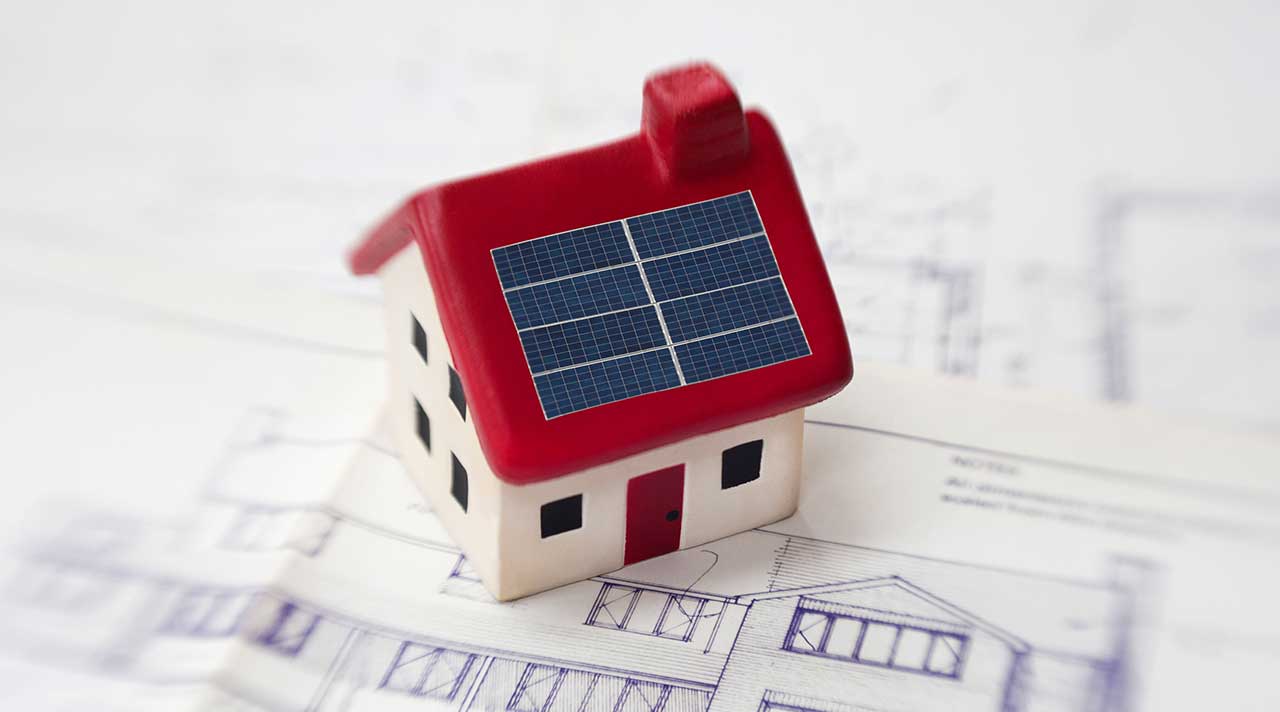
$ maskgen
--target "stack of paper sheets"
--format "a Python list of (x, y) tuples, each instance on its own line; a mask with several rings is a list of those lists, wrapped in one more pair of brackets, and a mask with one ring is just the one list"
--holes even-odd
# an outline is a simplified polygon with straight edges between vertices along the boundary
[[(28, 400), (32, 420), (16, 427), (26, 469), (81, 467), (74, 500), (46, 500), (19, 520), (17, 555), (6, 562), (4, 679), (14, 704), (133, 709), (505, 709), (826, 710), (949, 708), (998, 709), (1167, 709), (1200, 704), (1239, 709), (1274, 697), (1267, 675), (1280, 651), (1280, 621), (1270, 612), (1280, 586), (1272, 564), (1280, 550), (1280, 448), (1268, 442), (1198, 429), (1153, 415), (1016, 394), (885, 365), (865, 364), (846, 393), (809, 411), (801, 511), (783, 522), (509, 604), (492, 602), (408, 480), (378, 427), (382, 385), (377, 303), (254, 282), (161, 273), (103, 259), (72, 280), (30, 277), (4, 311), (6, 323), (41, 337), (14, 345), (16, 371), (61, 390)], [(102, 422), (101, 437), (74, 445), (47, 440), (41, 421), (63, 411)], [(99, 462), (108, 476), (95, 480), (85, 461)], [(169, 304), (148, 298), (179, 293)]]

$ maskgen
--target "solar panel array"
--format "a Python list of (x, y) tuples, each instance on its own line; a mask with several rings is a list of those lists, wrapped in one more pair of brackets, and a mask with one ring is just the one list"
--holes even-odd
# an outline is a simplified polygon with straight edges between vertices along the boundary
[(492, 256), (545, 416), (549, 419), (623, 399), (722, 377), (809, 355), (809, 349), (750, 192), (741, 193), (492, 249)]

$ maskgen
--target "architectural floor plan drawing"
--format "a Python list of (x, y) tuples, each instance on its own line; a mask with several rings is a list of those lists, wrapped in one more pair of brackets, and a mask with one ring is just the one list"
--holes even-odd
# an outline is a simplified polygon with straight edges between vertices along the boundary
[[(969, 710), (1126, 710), (1129, 645), (1138, 581), (1116, 561), (1093, 581), (1062, 580), (858, 547), (757, 530), (503, 606), (490, 599), (427, 513), (417, 512), (412, 527), (372, 526), (356, 511), (319, 503), (326, 483), (314, 481), (313, 497), (262, 497), (264, 465), (297, 448), (333, 453), (334, 443), (300, 445), (287, 436), (245, 443), (217, 474), (195, 516), (178, 522), (149, 523), (85, 511), (67, 517), (49, 539), (34, 541), (23, 564), (7, 573), (7, 597), (23, 620), (8, 620), (8, 630), (37, 643), (34, 653), (163, 687), (212, 681), (202, 709), (319, 710), (411, 709), (612, 712), (696, 712), (746, 709), (827, 712), (916, 709), (923, 705)], [(389, 496), (385, 506), (409, 502), (394, 469), (376, 466), (386, 455), (361, 445), (359, 487)], [(244, 558), (267, 556), (286, 566), (255, 584), (243, 567)], [(352, 578), (353, 558), (375, 561), (385, 580), (362, 585)], [(216, 549), (197, 571), (183, 565), (195, 545)], [(384, 605), (408, 593), (413, 604)]]

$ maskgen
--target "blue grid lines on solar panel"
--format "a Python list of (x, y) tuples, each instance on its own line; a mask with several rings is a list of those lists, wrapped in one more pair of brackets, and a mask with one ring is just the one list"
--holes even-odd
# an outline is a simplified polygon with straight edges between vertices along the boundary
[(672, 341), (677, 343), (774, 320), (795, 314), (780, 276), (768, 279), (661, 303), (660, 307)]
[(651, 303), (637, 267), (628, 265), (507, 291), (505, 296), (518, 330), (613, 311)]
[(639, 395), (676, 387), (680, 384), (669, 349), (660, 349), (643, 353), (534, 376), (535, 385), (545, 416), (550, 419), (558, 416)]
[(620, 221), (573, 230), (539, 239), (527, 241), (495, 249), (491, 252), (502, 286), (506, 289), (632, 261), (633, 257)]
[(686, 382), (694, 383), (757, 368), (808, 355), (810, 351), (799, 323), (794, 317), (782, 321), (711, 337), (675, 346), (676, 351)]
[(685, 383), (695, 383), (775, 364), (811, 353), (749, 191), (732, 195), (494, 249), (492, 254), (545, 417), (551, 418), (636, 396), (677, 387)]
[(660, 302), (779, 275), (778, 268), (765, 235), (646, 262), (644, 268), (648, 283), (656, 300)]
[(705, 246), (749, 235), (764, 232), (750, 193), (746, 191), (733, 195), (627, 219), (626, 223), (641, 259)]
[(649, 306), (640, 308), (567, 322), (520, 332), (520, 336), (530, 369), (534, 374), (571, 365), (604, 359), (623, 354), (638, 352), (667, 344), (654, 307)]

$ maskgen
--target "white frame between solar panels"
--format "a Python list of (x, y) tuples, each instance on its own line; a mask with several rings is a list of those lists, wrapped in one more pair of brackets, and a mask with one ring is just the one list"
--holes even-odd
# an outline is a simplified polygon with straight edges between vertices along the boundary
[(751, 192), (742, 192), (495, 248), (490, 252), (544, 415), (548, 419), (634, 397), (766, 367), (812, 354)]

